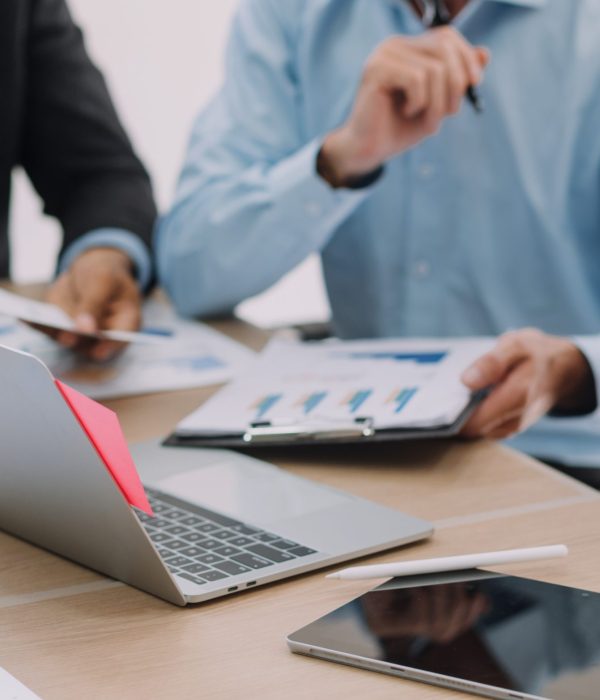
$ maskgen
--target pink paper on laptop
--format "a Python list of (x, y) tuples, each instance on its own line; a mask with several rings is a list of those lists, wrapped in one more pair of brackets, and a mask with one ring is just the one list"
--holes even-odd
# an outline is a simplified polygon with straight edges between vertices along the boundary
[(56, 385), (77, 419), (80, 423), (120, 489), (128, 502), (151, 516), (153, 513), (129, 450), (116, 413), (78, 392), (62, 382), (55, 380)]

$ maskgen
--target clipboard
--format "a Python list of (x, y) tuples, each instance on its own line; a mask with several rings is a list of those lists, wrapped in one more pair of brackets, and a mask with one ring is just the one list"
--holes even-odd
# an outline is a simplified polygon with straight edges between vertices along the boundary
[(241, 448), (246, 449), (283, 446), (371, 443), (432, 438), (447, 438), (458, 434), (484, 394), (472, 395), (460, 380), (461, 373), (491, 345), (490, 339), (410, 339), (383, 339), (372, 341), (339, 341), (304, 344), (274, 339), (248, 369), (247, 373), (226, 386), (180, 422), (164, 444), (168, 446)]
[(452, 438), (458, 435), (477, 406), (488, 392), (481, 392), (475, 396), (453, 424), (424, 428), (386, 428), (376, 429), (371, 418), (365, 417), (357, 418), (347, 424), (317, 426), (304, 424), (273, 425), (268, 422), (253, 423), (248, 426), (245, 432), (231, 435), (179, 435), (174, 432), (163, 441), (163, 446), (176, 447), (201, 448), (258, 449), (275, 447), (360, 444), (391, 442), (408, 440)]

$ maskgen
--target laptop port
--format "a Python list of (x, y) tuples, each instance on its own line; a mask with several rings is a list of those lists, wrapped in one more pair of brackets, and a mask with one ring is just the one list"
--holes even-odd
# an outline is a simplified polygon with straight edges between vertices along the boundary
[(256, 581), (249, 581), (251, 582), (247, 582), (246, 587), (250, 587), (256, 585)]
[(228, 588), (228, 592), (233, 592), (238, 590), (238, 586), (233, 586)]

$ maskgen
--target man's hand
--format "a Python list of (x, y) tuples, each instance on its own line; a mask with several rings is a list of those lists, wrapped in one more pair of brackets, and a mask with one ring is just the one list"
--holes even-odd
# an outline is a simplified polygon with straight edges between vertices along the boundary
[(463, 434), (470, 437), (504, 438), (526, 429), (551, 410), (583, 413), (594, 408), (595, 398), (594, 377), (589, 364), (582, 352), (568, 340), (548, 335), (534, 329), (526, 329), (502, 335), (495, 348), (475, 362), (462, 376), (463, 383), (473, 391), (492, 387), (489, 395), (477, 409), (463, 430)]
[(343, 186), (345, 182), (373, 171), (392, 157), (410, 148), (438, 130), (443, 119), (459, 110), (467, 88), (479, 84), (490, 56), (485, 48), (471, 46), (457, 31), (450, 27), (440, 27), (416, 37), (395, 36), (383, 42), (375, 51), (366, 64), (351, 116), (346, 123), (326, 137), (319, 156), (319, 172), (334, 186)]
[[(108, 248), (93, 248), (79, 255), (50, 288), (47, 295), (47, 301), (56, 304), (68, 313), (74, 320), (77, 328), (83, 332), (93, 333), (99, 330), (137, 330), (141, 322), (141, 296), (132, 272), (132, 262), (126, 254), (116, 249)], [(51, 335), (60, 343), (98, 361), (108, 360), (123, 348), (123, 344), (107, 341), (91, 341), (67, 332), (58, 332)]]

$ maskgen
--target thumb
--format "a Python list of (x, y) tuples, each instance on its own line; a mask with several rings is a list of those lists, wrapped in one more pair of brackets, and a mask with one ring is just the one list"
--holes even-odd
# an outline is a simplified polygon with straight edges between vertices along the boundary
[(471, 391), (477, 391), (497, 384), (504, 379), (514, 366), (523, 360), (527, 354), (522, 345), (511, 335), (507, 334), (500, 339), (494, 349), (484, 355), (471, 365), (461, 376), (461, 380)]
[(506, 373), (508, 366), (493, 351), (480, 358), (467, 369), (461, 376), (461, 380), (467, 387), (473, 391), (477, 391), (488, 387), (498, 383)]

